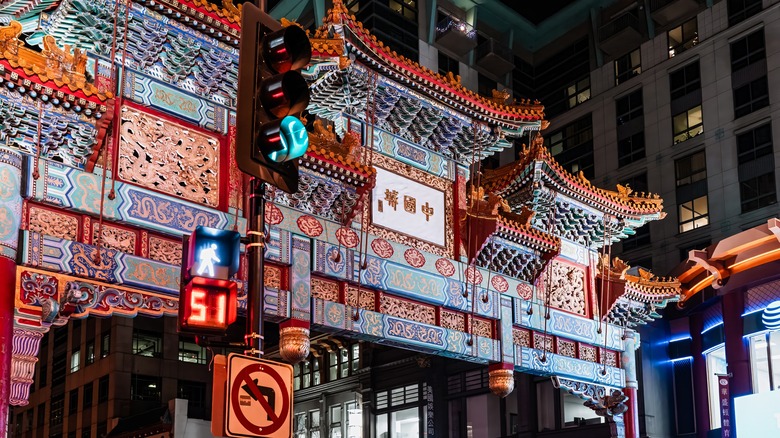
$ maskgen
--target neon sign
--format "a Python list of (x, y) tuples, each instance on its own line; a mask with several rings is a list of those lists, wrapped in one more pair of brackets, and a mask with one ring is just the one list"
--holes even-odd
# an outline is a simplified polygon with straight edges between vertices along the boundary
[(179, 325), (182, 331), (189, 331), (222, 333), (226, 330), (228, 325), (236, 320), (236, 310), (237, 288), (235, 282), (222, 280), (218, 280), (201, 277), (194, 277), (182, 291), (180, 298)]
[(762, 316), (762, 321), (765, 327), (770, 330), (776, 330), (780, 329), (780, 299), (769, 304), (764, 310)]

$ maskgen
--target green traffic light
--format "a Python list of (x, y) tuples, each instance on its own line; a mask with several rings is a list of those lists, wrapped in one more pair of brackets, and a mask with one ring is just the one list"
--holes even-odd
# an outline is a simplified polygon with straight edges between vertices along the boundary
[(270, 152), (267, 155), (268, 159), (279, 163), (299, 158), (305, 154), (309, 145), (309, 138), (304, 124), (297, 118), (293, 116), (286, 116), (281, 121), (279, 128), (280, 139), (282, 146), (281, 150)]

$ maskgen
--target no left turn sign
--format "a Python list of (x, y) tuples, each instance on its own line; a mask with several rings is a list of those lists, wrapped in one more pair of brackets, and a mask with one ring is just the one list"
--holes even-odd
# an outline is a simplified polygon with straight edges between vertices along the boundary
[(226, 435), (230, 437), (290, 438), (292, 431), (292, 381), (293, 371), (290, 365), (264, 360), (249, 356), (231, 354), (228, 358), (227, 372), (228, 380), (225, 426)]

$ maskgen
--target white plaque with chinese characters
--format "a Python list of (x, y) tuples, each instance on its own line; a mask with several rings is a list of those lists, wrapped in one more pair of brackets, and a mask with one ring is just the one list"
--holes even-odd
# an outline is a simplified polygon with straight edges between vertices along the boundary
[(446, 220), (445, 199), (445, 193), (416, 181), (381, 168), (376, 167), (376, 183), (372, 193), (372, 201), (371, 210), (372, 224), (378, 226), (443, 247), (445, 246)]

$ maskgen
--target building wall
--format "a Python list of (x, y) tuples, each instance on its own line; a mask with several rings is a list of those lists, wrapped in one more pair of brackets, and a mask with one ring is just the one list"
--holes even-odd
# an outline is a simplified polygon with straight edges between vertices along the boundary
[[(115, 420), (160, 407), (164, 401), (177, 398), (179, 381), (203, 383), (203, 406), (210, 407), (211, 391), (211, 375), (206, 364), (186, 363), (179, 360), (179, 336), (176, 330), (176, 318), (153, 319), (139, 316), (133, 319), (117, 317), (107, 319), (91, 318), (84, 320), (71, 320), (67, 325), (48, 332), (42, 342), (34, 387), (28, 406), (14, 408), (12, 437), (99, 437), (114, 425)], [(161, 383), (159, 399), (140, 400), (131, 396), (132, 375), (160, 376)], [(161, 340), (159, 353), (151, 357), (133, 353), (134, 328), (158, 334)], [(194, 418), (210, 418), (210, 410), (190, 405), (188, 414)], [(52, 401), (59, 396), (64, 396), (60, 426), (52, 409)], [(109, 375), (107, 398), (100, 400), (100, 380)], [(78, 350), (80, 355), (78, 369), (71, 372), (72, 354)], [(85, 390), (91, 383), (92, 405), (85, 408)], [(87, 359), (87, 346), (94, 342), (94, 361), (89, 365)], [(71, 415), (71, 391), (78, 391), (77, 406)], [(64, 381), (55, 385), (53, 379), (58, 372), (64, 374)], [(104, 352), (103, 338), (109, 336), (108, 352)], [(55, 360), (65, 355), (64, 371), (60, 362), (55, 365)], [(39, 425), (38, 417), (43, 408), (44, 421)]]
[[(658, 193), (664, 201), (667, 219), (649, 224), (653, 244), (624, 254), (628, 260), (644, 260), (650, 248), (654, 273), (665, 274), (680, 262), (680, 250), (702, 242), (702, 247), (721, 238), (750, 227), (777, 213), (777, 206), (773, 205), (742, 214), (739, 201), (740, 197), (737, 163), (736, 134), (743, 130), (780, 117), (780, 88), (777, 83), (780, 43), (780, 9), (776, 3), (757, 15), (728, 28), (726, 2), (719, 2), (697, 14), (700, 43), (669, 60), (666, 32), (661, 32), (640, 46), (643, 73), (615, 87), (614, 62), (606, 62), (591, 72), (591, 99), (556, 118), (551, 119), (550, 132), (590, 113), (593, 119), (593, 139), (595, 159), (595, 184), (613, 186), (635, 175), (647, 172), (649, 192)], [(762, 26), (764, 27), (770, 105), (735, 120), (732, 89), (729, 44)], [(679, 234), (674, 160), (699, 150), (704, 150), (707, 158), (707, 183), (709, 198), (709, 226)], [(672, 116), (670, 105), (669, 73), (696, 60), (700, 62), (703, 123), (704, 133), (678, 144), (673, 145)], [(615, 100), (641, 87), (644, 105), (645, 158), (622, 167), (618, 165)], [(772, 126), (773, 144), (780, 144), (780, 126)], [(775, 148), (775, 166), (777, 170), (780, 149)]]

